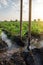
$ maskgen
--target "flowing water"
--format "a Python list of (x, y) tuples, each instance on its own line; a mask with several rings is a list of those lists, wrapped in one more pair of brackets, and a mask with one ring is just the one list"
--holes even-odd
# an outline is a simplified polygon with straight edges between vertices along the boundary
[[(18, 51), (19, 46), (15, 43), (12, 42), (11, 39), (8, 39), (7, 34), (4, 33), (4, 32), (1, 33), (1, 38), (2, 38), (2, 40), (7, 43), (8, 46), (8, 50), (11, 50), (15, 48), (15, 52), (16, 52), (16, 49)], [(12, 53), (13, 51), (10, 51), (10, 53), (9, 52), (7, 52), (3, 55), (1, 53), (0, 58), (2, 61), (1, 61), (3, 63), (3, 60), (6, 60), (7, 61), (7, 63), (10, 63), (11, 61), (8, 61), (12, 58), (15, 60), (14, 57), (12, 57)], [(20, 58), (21, 61), (22, 58), (21, 57), (19, 57), (20, 55), (18, 56), (18, 54), (14, 56), (16, 57), (16, 60), (17, 62), (16, 63), (18, 63), (18, 58)], [(38, 56), (35, 56), (36, 59), (36, 63), (38, 62), (40, 62), (39, 54)], [(41, 47), (43, 47), (43, 40), (41, 40), (39, 45), (41, 49)], [(33, 45), (30, 45), (31, 48), (32, 49), (36, 48), (36, 46)], [(26, 48), (25, 51), (27, 51), (28, 52), (28, 50)], [(27, 59), (32, 58), (28, 56), (28, 58)], [(37, 62), (37, 59), (39, 59)], [(3, 56), (2, 58), (1, 56)], [(18, 57), (16, 57), (17, 55)], [(27, 61), (29, 63), (30, 61), (29, 62)], [(29, 55), (29, 53), (28, 54)], [(14, 53), (13, 53), (14, 54)], [(23, 58), (24, 59), (24, 58)], [(7, 59), (7, 60), (6, 59)], [(33, 60), (33, 59), (32, 59)], [(26, 62), (26, 61), (25, 62)], [(36, 65), (36, 64), (35, 65)]]
[[(1, 33), (1, 37), (4, 42), (6, 42), (8, 46), (8, 49), (10, 50), (15, 48), (15, 49), (18, 49), (20, 47), (15, 42), (13, 44), (12, 42), (11, 39), (8, 39), (7, 34), (5, 34), (4, 32)], [(34, 43), (32, 45), (30, 45), (30, 49), (33, 49), (38, 47), (39, 48), (43, 47), (43, 40), (39, 41), (37, 44), (37, 41), (34, 41)], [(36, 43), (36, 44), (35, 43)], [(36, 46), (35, 45), (36, 45)], [(38, 45), (38, 46), (37, 45)], [(37, 46), (37, 47), (36, 46)]]
[(20, 47), (14, 42), (14, 43), (9, 39), (8, 39), (7, 35), (3, 32), (2, 31), (1, 36), (2, 40), (6, 43), (7, 43), (8, 46), (8, 50), (11, 50), (15, 48), (16, 49)]
[(43, 48), (43, 40), (41, 40), (40, 43), (40, 48)]
[(2, 40), (6, 42), (9, 48), (12, 46), (11, 40), (7, 38), (7, 35), (3, 32), (2, 31), (1, 36)]

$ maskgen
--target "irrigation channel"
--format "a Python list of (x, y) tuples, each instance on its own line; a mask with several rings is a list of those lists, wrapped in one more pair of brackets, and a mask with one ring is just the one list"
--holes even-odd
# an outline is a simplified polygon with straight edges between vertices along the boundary
[[(40, 41), (40, 44), (38, 44), (38, 46), (37, 46), (37, 43), (36, 44), (32, 44), (33, 42), (38, 42), (39, 43), (37, 39), (34, 40), (32, 37), (30, 48), (32, 50), (32, 55), (30, 54), (30, 50), (28, 51), (28, 49), (27, 49), (27, 44), (25, 44), (25, 46), (22, 45), (22, 46), (19, 45), (19, 42), (21, 42), (21, 41), (18, 41), (18, 39), (16, 37), (14, 38), (16, 40), (15, 42), (11, 40), (11, 38), (7, 36), (7, 34), (5, 33), (5, 31), (3, 31), (1, 34), (0, 37), (2, 39), (0, 41), (2, 41), (2, 42), (0, 42), (0, 65), (43, 65), (43, 40), (42, 41)], [(27, 42), (27, 40), (23, 42)], [(1, 44), (3, 44), (1, 45)], [(32, 56), (32, 55), (34, 55)], [(33, 57), (33, 56), (35, 56)], [(27, 39), (27, 38), (26, 38)], [(17, 41), (17, 42), (16, 41)], [(17, 43), (18, 42), (18, 43)], [(36, 46), (35, 45), (36, 45)], [(21, 51), (22, 50), (22, 51)], [(1, 51), (2, 51), (2, 52)], [(33, 59), (34, 58), (34, 59)]]

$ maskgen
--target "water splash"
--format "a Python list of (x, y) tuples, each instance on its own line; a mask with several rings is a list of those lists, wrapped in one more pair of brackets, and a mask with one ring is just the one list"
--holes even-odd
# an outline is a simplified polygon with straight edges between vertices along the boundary
[(11, 48), (12, 44), (10, 39), (8, 39), (6, 34), (3, 32), (2, 31), (1, 36), (2, 40), (6, 42), (9, 48)]
[(20, 48), (14, 41), (13, 44), (11, 39), (8, 39), (7, 34), (6, 35), (3, 31), (1, 34), (2, 41), (3, 40), (6, 44), (7, 42), (8, 48), (8, 50), (16, 49)]
[[(7, 33), (6, 35), (3, 31), (1, 34), (1, 36), (2, 40), (6, 42), (8, 46), (9, 51), (10, 50), (15, 48), (16, 49), (20, 48), (19, 47), (14, 41), (13, 45), (12, 42), (9, 38), (8, 40)], [(43, 41), (40, 41), (37, 43), (35, 44), (38, 45), (38, 47), (34, 46), (35, 42), (35, 41), (38, 42), (36, 40), (34, 41), (33, 39), (34, 43), (28, 47), (31, 49), (38, 48), (39, 48), (43, 47)]]
[(43, 40), (41, 40), (40, 43), (40, 48), (43, 48)]

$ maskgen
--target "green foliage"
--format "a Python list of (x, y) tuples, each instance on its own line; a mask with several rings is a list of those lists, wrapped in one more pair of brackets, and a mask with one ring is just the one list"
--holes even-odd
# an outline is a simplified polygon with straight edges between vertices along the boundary
[[(16, 35), (20, 34), (20, 22), (19, 21), (15, 22), (16, 21), (8, 21), (10, 22), (3, 21), (5, 22), (0, 22), (0, 32), (1, 34), (1, 30), (4, 29), (11, 33), (11, 35)], [(31, 33), (40, 34), (42, 31), (43, 33), (43, 22), (36, 22), (38, 21), (34, 22), (34, 20), (31, 25)], [(28, 30), (28, 22), (23, 22), (22, 25), (22, 37)]]
[(0, 36), (2, 32), (2, 31), (0, 27)]

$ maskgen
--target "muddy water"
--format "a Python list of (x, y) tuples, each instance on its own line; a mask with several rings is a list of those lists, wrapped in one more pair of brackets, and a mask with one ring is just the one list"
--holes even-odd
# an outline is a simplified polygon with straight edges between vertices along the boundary
[[(13, 43), (10, 38), (9, 40), (7, 36), (3, 31), (1, 34), (1, 36), (2, 40), (6, 42), (8, 46), (8, 50), (16, 49), (16, 51), (19, 47), (20, 48), (15, 42)], [(39, 48), (43, 47), (43, 40), (37, 42), (37, 38), (35, 41), (33, 38), (32, 43), (30, 46), (30, 49)]]
[(2, 31), (1, 36), (2, 40), (6, 42), (9, 48), (12, 46), (11, 40), (7, 38), (7, 35), (3, 32)]
[(40, 49), (42, 47), (43, 49), (43, 40), (41, 40), (40, 43)]
[(19, 47), (14, 41), (14, 43), (9, 39), (8, 39), (7, 35), (3, 32), (2, 31), (1, 36), (2, 40), (6, 43), (7, 43), (8, 46), (8, 50), (11, 50), (15, 48), (16, 49), (20, 48)]
[(9, 39), (8, 39), (7, 35), (3, 32), (2, 32), (0, 37), (1, 37), (2, 40), (7, 43), (8, 47), (8, 48), (5, 52), (1, 53), (0, 54), (0, 58), (4, 58), (9, 57), (9, 59), (12, 55), (13, 54), (17, 52), (19, 52), (20, 48), (19, 50), (20, 47), (14, 42), (14, 43)]
[[(10, 39), (8, 39), (7, 35), (3, 32), (1, 33), (1, 38), (2, 38), (2, 40), (7, 43), (8, 46), (8, 50), (5, 53), (2, 53), (0, 54), (0, 62), (2, 62), (3, 63), (3, 61), (5, 61), (4, 63), (6, 62), (6, 63), (10, 63), (10, 65), (11, 65), (12, 61), (11, 61), (11, 58), (13, 58), (13, 60), (15, 62), (15, 65), (17, 65), (18, 64), (18, 65), (20, 65), (20, 64), (18, 64), (18, 61), (20, 59), (20, 62), (22, 61), (22, 64), (25, 65), (25, 64), (23, 64), (24, 61), (23, 60), (21, 60), (22, 58), (24, 59), (23, 57), (20, 57), (20, 54), (17, 53), (17, 55), (15, 55), (12, 57), (13, 54), (14, 54), (14, 52), (15, 52), (19, 50), (18, 48), (21, 48), (17, 44), (12, 42)], [(34, 44), (29, 46), (31, 46), (31, 49), (33, 49), (37, 47), (33, 45), (37, 44), (37, 40), (33, 40), (34, 41)], [(40, 45), (40, 47), (43, 47), (43, 41), (40, 41), (41, 44), (39, 44)], [(35, 58), (38, 58), (35, 60), (40, 59), (39, 56), (35, 56)], [(29, 59), (29, 58), (32, 59), (33, 62), (33, 59), (31, 57), (28, 56), (28, 58), (25, 59)], [(29, 55), (29, 53), (28, 54), (25, 53), (26, 54), (26, 56)], [(28, 63), (30, 62), (31, 60), (28, 62), (28, 60), (27, 61)], [(40, 62), (40, 61), (37, 61), (37, 62)], [(5, 64), (2, 64), (2, 65), (5, 65)], [(38, 64), (35, 64), (35, 65), (38, 65)], [(25, 49), (27, 51), (27, 49)], [(15, 62), (16, 60), (17, 62)], [(14, 65), (13, 63), (12, 65)], [(16, 49), (14, 50), (14, 49)], [(11, 50), (9, 51), (9, 50)], [(24, 55), (25, 56), (25, 55)], [(17, 57), (18, 56), (18, 57)], [(26, 61), (25, 61), (26, 62)], [(11, 62), (11, 63), (10, 63)], [(17, 63), (17, 64), (16, 63)], [(7, 64), (6, 64), (7, 65)], [(31, 64), (32, 65), (32, 64)]]
[(32, 39), (31, 41), (31, 45), (29, 47), (31, 51), (33, 49), (36, 48), (38, 49), (43, 48), (43, 40), (34, 39), (36, 40)]
[[(20, 47), (15, 43), (14, 43), (9, 39), (8, 39), (7, 35), (3, 32), (2, 31), (1, 36), (2, 40), (6, 42), (8, 46), (8, 50), (5, 52), (4, 53), (0, 53), (0, 60), (5, 60), (3, 59), (7, 60), (5, 59), (10, 60), (13, 54), (17, 52), (20, 52)], [(29, 46), (32, 48), (30, 49), (33, 49), (37, 47), (33, 45), (35, 44)], [(40, 49), (43, 45), (43, 41), (40, 41), (41, 44), (38, 45), (40, 45)], [(27, 48), (26, 47), (25, 52), (28, 52)], [(35, 43), (35, 41), (33, 42)]]

